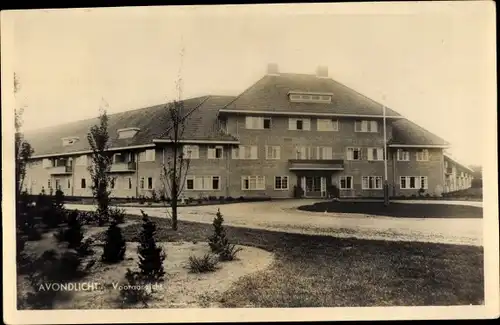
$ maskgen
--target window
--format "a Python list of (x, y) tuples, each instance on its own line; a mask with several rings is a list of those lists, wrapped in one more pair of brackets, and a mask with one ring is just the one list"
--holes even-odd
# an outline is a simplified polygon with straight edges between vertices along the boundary
[(318, 119), (317, 122), (317, 130), (320, 131), (338, 131), (338, 120), (326, 119)]
[(356, 122), (355, 120), (355, 132), (369, 132), (374, 133), (378, 132), (378, 122), (376, 121), (361, 120), (357, 120)]
[(289, 98), (291, 102), (305, 102), (326, 103), (331, 103), (331, 95), (322, 95), (317, 93), (311, 94), (299, 94), (295, 93), (289, 95)]
[(186, 179), (186, 189), (189, 190), (219, 190), (220, 188), (220, 177), (218, 176), (187, 176)]
[(310, 119), (304, 119), (290, 118), (289, 121), (289, 130), (310, 130)]
[(76, 166), (87, 166), (90, 158), (88, 155), (82, 155), (78, 157), (77, 156), (75, 163)]
[(183, 157), (186, 159), (199, 159), (199, 146), (195, 145), (184, 145), (183, 148)]
[(362, 189), (382, 189), (382, 177), (380, 176), (363, 176), (362, 179)]
[(288, 176), (276, 176), (275, 179), (275, 190), (287, 190), (288, 188)]
[(71, 181), (68, 177), (67, 184), (67, 188), (70, 189), (71, 187)]
[(149, 186), (146, 188), (150, 190), (153, 189), (153, 179), (152, 177), (148, 177), (147, 180), (147, 185)]
[(155, 161), (155, 149), (149, 149), (140, 153), (139, 160), (144, 162), (145, 161)]
[(352, 189), (353, 187), (352, 176), (340, 176), (340, 189)]
[(141, 177), (140, 180), (140, 189), (144, 189), (145, 182), (144, 177)]
[(428, 189), (428, 185), (427, 176), (401, 176), (400, 179), (400, 188), (403, 189), (418, 189), (422, 188), (424, 189)]
[(258, 159), (257, 146), (253, 146), (243, 145), (236, 148), (233, 148), (232, 153), (232, 158), (235, 159)]
[(52, 162), (51, 160), (46, 158), (47, 159), (43, 159), (42, 164), (43, 168), (51, 168), (52, 166)]
[(132, 189), (132, 178), (130, 177), (128, 177), (127, 182), (128, 189)]
[(423, 149), (418, 151), (417, 150), (416, 156), (416, 160), (419, 161), (428, 161), (429, 159), (429, 153), (428, 149)]
[(81, 188), (84, 189), (86, 188), (86, 180), (87, 179), (83, 178), (81, 180)]
[(325, 159), (329, 160), (333, 159), (333, 154), (332, 147), (317, 147), (317, 158), (325, 160)]
[(270, 129), (271, 127), (271, 118), (264, 117), (260, 117), (246, 116), (245, 121), (245, 125), (246, 129)]
[[(131, 152), (126, 153), (122, 152), (123, 153), (115, 153), (113, 156), (113, 162), (114, 164), (125, 163), (132, 161), (133, 161), (133, 156)], [(154, 162), (154, 158), (153, 156), (153, 160)]]
[(115, 186), (117, 179), (116, 177), (112, 177), (110, 180), (110, 188), (113, 189), (115, 188)]
[(48, 179), (47, 184), (48, 188), (51, 188), (51, 179)]
[(347, 149), (347, 160), (361, 160), (361, 148), (349, 147)]
[(301, 160), (305, 160), (312, 159), (311, 147), (303, 146), (296, 146), (296, 159)]
[(55, 189), (60, 189), (61, 188), (60, 185), (60, 181), (61, 180), (57, 179), (55, 181)]
[(383, 148), (368, 148), (368, 160), (373, 161), (377, 161), (384, 160), (384, 152)]
[(216, 146), (212, 145), (208, 147), (208, 159), (222, 159), (223, 157), (223, 146)]
[(265, 188), (265, 177), (263, 176), (242, 176), (242, 190), (264, 190)]
[(120, 129), (117, 130), (119, 140), (120, 139), (125, 139), (134, 137), (140, 130), (139, 128), (131, 127), (130, 128), (126, 128)]
[(410, 160), (410, 156), (409, 151), (401, 149), (398, 149), (397, 152), (397, 160), (400, 161), (408, 161)]
[(267, 146), (265, 147), (266, 151), (266, 159), (275, 160), (279, 160), (280, 158), (280, 146)]

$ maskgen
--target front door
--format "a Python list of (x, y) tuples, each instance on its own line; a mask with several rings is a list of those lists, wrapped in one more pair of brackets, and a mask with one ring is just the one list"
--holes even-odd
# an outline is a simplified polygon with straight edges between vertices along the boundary
[(304, 190), (304, 196), (307, 197), (325, 197), (326, 195), (326, 179), (325, 177), (317, 176), (305, 176), (303, 177), (302, 178), (302, 182), (303, 186), (302, 187)]

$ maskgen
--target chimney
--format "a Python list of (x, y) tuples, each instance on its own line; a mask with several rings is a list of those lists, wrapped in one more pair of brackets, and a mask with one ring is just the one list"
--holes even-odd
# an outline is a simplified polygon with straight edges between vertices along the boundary
[(316, 72), (316, 76), (319, 78), (328, 78), (328, 67), (326, 66), (318, 66)]
[(279, 71), (278, 66), (276, 63), (269, 63), (267, 67), (267, 74), (270, 75), (279, 75)]

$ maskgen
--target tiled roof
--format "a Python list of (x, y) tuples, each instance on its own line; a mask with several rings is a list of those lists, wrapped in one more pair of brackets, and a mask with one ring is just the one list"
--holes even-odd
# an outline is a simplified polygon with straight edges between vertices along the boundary
[[(335, 113), (340, 114), (373, 115), (382, 115), (383, 111), (383, 106), (348, 87), (330, 78), (319, 78), (314, 75), (282, 73), (278, 75), (266, 75), (246, 90), (233, 101), (226, 106), (225, 109), (235, 110), (287, 112)], [(293, 103), (288, 100), (288, 95), (289, 91), (309, 92), (332, 93), (332, 103)], [(386, 116), (400, 116), (400, 114), (387, 107), (386, 112)]]
[[(170, 124), (168, 116), (165, 112), (165, 104), (153, 106), (109, 115), (108, 129), (110, 137), (110, 147), (114, 148), (139, 145), (152, 144), (152, 140), (161, 138), (169, 139), (164, 135)], [(33, 147), (35, 151), (33, 156), (76, 152), (90, 150), (87, 139), (87, 135), (91, 126), (99, 123), (98, 117), (33, 131), (25, 132), (25, 138)], [(185, 114), (191, 112), (186, 124), (186, 129), (183, 138), (193, 140), (235, 140), (235, 138), (227, 135), (220, 134), (215, 127), (217, 115), (217, 109), (222, 107), (235, 97), (227, 96), (204, 96), (183, 101)], [(118, 139), (118, 129), (137, 126), (140, 130), (134, 137), (127, 139)], [(63, 146), (62, 137), (78, 137), (79, 141), (70, 146)]]
[(393, 135), (392, 139), (387, 143), (390, 145), (439, 145), (446, 146), (450, 144), (445, 140), (430, 132), (416, 124), (407, 119), (399, 119), (392, 122), (393, 132), (392, 130)]
[(455, 164), (459, 169), (463, 169), (470, 173), (474, 173), (474, 170), (466, 165), (466, 164), (461, 163), (458, 161), (448, 153), (445, 153), (444, 156), (445, 160), (447, 160)]

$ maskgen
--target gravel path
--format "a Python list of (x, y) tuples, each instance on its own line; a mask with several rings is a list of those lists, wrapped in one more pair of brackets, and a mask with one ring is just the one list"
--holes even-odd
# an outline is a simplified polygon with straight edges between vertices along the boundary
[[(351, 237), (363, 239), (376, 239), (398, 241), (413, 241), (482, 246), (483, 219), (417, 218), (398, 218), (359, 214), (331, 213), (317, 213), (297, 210), (298, 206), (320, 202), (317, 200), (285, 200), (279, 201), (258, 202), (203, 206), (179, 207), (179, 220), (206, 223), (211, 223), (219, 207), (224, 217), (226, 224), (232, 226), (288, 232), (295, 233), (327, 235), (338, 237)], [(140, 209), (152, 216), (157, 217), (166, 217), (165, 208), (148, 208), (124, 207), (127, 214), (140, 215)], [(66, 204), (68, 209), (93, 210), (95, 206), (87, 205)], [(466, 202), (464, 204), (476, 204), (481, 202)], [(419, 204), (425, 201), (415, 201)]]

